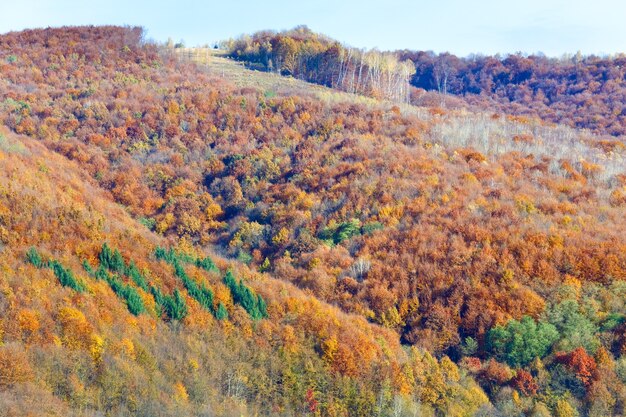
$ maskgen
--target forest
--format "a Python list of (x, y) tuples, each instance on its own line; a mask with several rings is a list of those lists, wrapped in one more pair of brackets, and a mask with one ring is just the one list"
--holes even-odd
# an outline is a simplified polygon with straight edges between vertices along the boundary
[(315, 83), (324, 85), (348, 92), (401, 102), (409, 102), (410, 78), (416, 72), (413, 63), (408, 59), (401, 62), (395, 54), (376, 50), (364, 50), (345, 46), (327, 37), (313, 32), (304, 25), (288, 31), (276, 33), (270, 31), (260, 32), (234, 40), (227, 41), (225, 46), (233, 58), (244, 61), (256, 68), (267, 71), (275, 71), (283, 75), (299, 78)]
[[(543, 56), (514, 54), (503, 57), (497, 56), (476, 56), (460, 58), (450, 54), (436, 54), (425, 52), (400, 51), (399, 59), (408, 59), (415, 63), (416, 71), (410, 83), (421, 90), (432, 91), (463, 97), (464, 102), (475, 108), (495, 110), (509, 114), (542, 118), (546, 121), (589, 130), (598, 134), (621, 136), (626, 135), (626, 73), (624, 67), (626, 63), (626, 55), (620, 54), (611, 57), (585, 56), (579, 54), (557, 58), (550, 58)], [(419, 91), (415, 100), (419, 103)]]
[[(606, 416), (626, 413), (626, 152), (619, 113), (597, 109), (604, 121), (584, 110), (566, 111), (576, 95), (537, 87), (546, 94), (543, 105), (563, 112), (550, 113), (503, 92), (552, 83), (574, 85), (568, 64), (559, 62), (562, 78), (554, 77), (557, 61), (529, 58), (529, 77), (515, 75), (513, 60), (499, 63), (511, 69), (497, 87), (460, 81), (482, 65), (461, 60), (443, 78), (435, 67), (442, 56), (355, 50), (301, 27), (284, 33), (264, 32), (229, 42), (229, 54), (252, 69), (242, 69), (250, 85), (238, 86), (201, 64), (180, 59), (165, 46), (146, 41), (141, 28), (103, 26), (31, 30), (0, 35), (0, 408), (8, 415), (431, 416)], [(254, 66), (354, 94), (331, 101), (319, 99), (305, 83), (281, 92), (260, 89)], [(600, 69), (619, 62), (588, 57), (572, 64), (581, 75), (578, 89), (597, 105), (618, 106), (620, 101), (591, 86)], [(356, 93), (377, 99), (363, 104)]]
[(416, 105), (431, 107), (466, 108), (476, 112), (486, 111), (540, 119), (548, 122), (589, 130), (599, 135), (622, 136), (626, 134), (626, 55), (622, 54), (607, 57), (575, 55), (552, 58), (541, 55), (514, 54), (491, 56), (475, 55), (460, 57), (447, 53), (436, 54), (431, 51), (417, 51), (405, 50), (389, 52), (351, 48), (302, 26), (286, 31), (278, 32), (264, 31), (225, 42), (225, 47), (233, 58), (244, 61), (254, 68), (277, 72), (346, 91), (399, 102), (409, 102)]

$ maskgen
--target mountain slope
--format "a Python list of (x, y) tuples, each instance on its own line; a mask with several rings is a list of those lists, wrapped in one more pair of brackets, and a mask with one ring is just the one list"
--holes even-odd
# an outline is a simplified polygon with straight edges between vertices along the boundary
[[(218, 320), (198, 303), (171, 267), (159, 261), (152, 251), (165, 242), (131, 218), (74, 163), (50, 151), (34, 140), (3, 131), (0, 137), (0, 248), (0, 312), (0, 407), (6, 415), (94, 415), (98, 411), (113, 415), (261, 415), (290, 414), (307, 409), (331, 415), (350, 409), (350, 415), (364, 415), (393, 406), (394, 396), (410, 392), (426, 398), (425, 411), (431, 406), (475, 408), (487, 399), (468, 377), (448, 376), (447, 372), (459, 372), (448, 360), (440, 365), (432, 357), (416, 350), (406, 353), (400, 349), (397, 335), (367, 323), (361, 317), (349, 316), (284, 283), (213, 255), (212, 259), (222, 272), (205, 272), (201, 267), (185, 266), (191, 279), (214, 290), (216, 307), (220, 302), (227, 307), (228, 319)], [(165, 296), (177, 290), (182, 293), (189, 312), (182, 320), (170, 319), (150, 292), (146, 292), (124, 272), (118, 276), (140, 295), (145, 309), (135, 316), (128, 301), (105, 280), (95, 278), (84, 269), (84, 260), (95, 268), (102, 261), (101, 248), (104, 242), (120, 251), (126, 266), (132, 261), (150, 286), (158, 287)], [(246, 278), (246, 283), (265, 297), (270, 320), (253, 321), (220, 279), (226, 269)], [(418, 368), (438, 376), (448, 389), (458, 387), (456, 393), (447, 393), (431, 383), (405, 380), (406, 373)], [(82, 291), (63, 281), (55, 270), (32, 260), (35, 249), (44, 261), (55, 261), (77, 281)], [(422, 392), (436, 393), (437, 404), (427, 398)], [(402, 407), (418, 407), (408, 398)], [(49, 405), (43, 410), (34, 397)], [(196, 256), (195, 250), (187, 247), (187, 255)]]
[[(111, 413), (256, 414), (386, 415), (415, 412), (470, 416), (476, 410), (570, 408), (618, 415), (624, 403), (622, 374), (625, 312), (622, 297), (626, 270), (624, 153), (616, 143), (565, 127), (500, 115), (403, 106), (326, 92), (303, 82), (267, 84), (267, 75), (234, 66), (236, 86), (217, 70), (182, 61), (168, 50), (141, 41), (141, 32), (124, 27), (42, 29), (0, 36), (0, 117), (9, 129), (2, 138), (3, 184), (0, 230), (7, 296), (4, 327), (6, 400), (27, 408), (30, 389), (61, 399), (57, 405), (87, 414), (104, 409)], [(577, 367), (582, 363), (605, 370), (585, 376)], [(64, 356), (79, 358), (79, 370), (67, 369)], [(258, 293), (267, 304), (268, 320), (262, 317)], [(18, 359), (26, 371), (17, 374), (10, 365)], [(243, 285), (224, 279), (230, 268)], [(189, 313), (180, 320), (180, 296)], [(130, 270), (130, 259), (137, 265), (139, 278)], [(100, 359), (106, 376), (99, 379)], [(104, 257), (104, 242), (113, 250)]]

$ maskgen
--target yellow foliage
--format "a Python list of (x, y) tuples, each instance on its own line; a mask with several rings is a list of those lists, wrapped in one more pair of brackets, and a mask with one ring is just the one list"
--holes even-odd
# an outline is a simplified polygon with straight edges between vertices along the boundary
[(563, 399), (557, 401), (556, 406), (554, 410), (554, 417), (577, 417), (578, 415), (577, 411), (573, 407), (569, 402)]
[(39, 330), (40, 326), (39, 317), (38, 313), (32, 310), (28, 309), (23, 309), (18, 313), (17, 318), (18, 324), (20, 329), (23, 334), (26, 333), (29, 335)]
[(135, 348), (134, 344), (131, 339), (126, 338), (122, 338), (118, 345), (120, 352), (131, 359), (135, 360), (136, 358), (135, 352)]
[(211, 201), (207, 206), (205, 210), (205, 214), (207, 218), (207, 220), (213, 220), (223, 214), (223, 211), (220, 205), (215, 202), (211, 199)]
[(200, 368), (198, 361), (192, 358), (193, 359), (189, 359), (188, 364), (190, 369), (195, 372), (196, 371)]
[(317, 267), (322, 263), (321, 259), (317, 257), (313, 257), (309, 262), (308, 261), (307, 268), (309, 271), (312, 270)]
[(447, 356), (443, 356), (443, 357), (440, 361), (440, 365), (443, 373), (447, 381), (460, 382), (460, 373), (458, 368), (456, 364)]
[(289, 230), (284, 227), (282, 227), (277, 233), (276, 235), (272, 237), (272, 243), (276, 245), (279, 245), (286, 242), (288, 240), (289, 236)]
[(332, 364), (335, 360), (335, 356), (338, 350), (338, 341), (335, 336), (331, 336), (323, 341), (322, 344), (323, 357), (328, 363)]
[(534, 204), (530, 198), (530, 197), (522, 195), (523, 196), (518, 196), (515, 200), (516, 207), (517, 207), (519, 211), (528, 214), (532, 214), (537, 212), (537, 210)]
[(439, 176), (436, 174), (432, 174), (426, 178), (426, 183), (431, 186), (437, 186), (439, 183)]
[(478, 183), (478, 180), (474, 174), (470, 173), (464, 173), (462, 177), (465, 182), (472, 183)]
[(285, 325), (282, 334), (283, 349), (289, 353), (295, 353), (299, 350), (298, 341), (294, 328), (290, 325)]
[(156, 224), (156, 231), (161, 234), (166, 232), (172, 225), (174, 223), (175, 219), (174, 215), (171, 213), (166, 213), (162, 220)]
[(104, 339), (100, 336), (96, 334), (92, 334), (90, 348), (90, 352), (92, 359), (95, 363), (100, 363), (102, 360), (102, 356), (104, 352)]
[(168, 109), (168, 113), (174, 115), (174, 114), (178, 114), (180, 111), (180, 106), (176, 102), (172, 100), (173, 101), (169, 101), (167, 111)]
[(63, 307), (59, 312), (59, 320), (63, 329), (63, 343), (71, 349), (76, 349), (84, 347), (90, 342), (91, 336), (91, 326), (87, 321), (84, 315), (81, 311), (71, 307)]
[(186, 389), (182, 382), (177, 382), (174, 386), (174, 398), (176, 402), (181, 403), (186, 403), (188, 400), (188, 394)]
[(391, 306), (387, 311), (382, 313), (379, 319), (379, 321), (383, 326), (394, 329), (404, 324), (402, 317), (395, 306)]

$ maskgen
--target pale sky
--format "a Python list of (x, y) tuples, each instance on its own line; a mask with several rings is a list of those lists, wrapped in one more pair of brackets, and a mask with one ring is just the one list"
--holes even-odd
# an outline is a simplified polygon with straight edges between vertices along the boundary
[(183, 39), (188, 46), (209, 43), (264, 29), (282, 30), (303, 24), (351, 46), (388, 50), (401, 49), (447, 51), (460, 55), (522, 52), (529, 53), (542, 52), (550, 56), (559, 56), (564, 53), (607, 54), (626, 51), (626, 0), (525, 0), (521, 1), (495, 0), (389, 0), (383, 1), (361, 0), (206, 0), (0, 0), (0, 33), (38, 27), (93, 24), (123, 24), (144, 26), (150, 39), (165, 41), (169, 36), (176, 41)]

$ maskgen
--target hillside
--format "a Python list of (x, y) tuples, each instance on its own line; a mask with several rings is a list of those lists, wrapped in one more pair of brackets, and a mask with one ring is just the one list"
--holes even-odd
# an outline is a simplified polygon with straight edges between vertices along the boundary
[(626, 167), (623, 142), (531, 118), (480, 111), (399, 105), (246, 68), (224, 57), (203, 50), (189, 60), (176, 51), (143, 42), (139, 28), (83, 27), (24, 31), (0, 36), (0, 120), (5, 126), (0, 139), (0, 264), (3, 269), (0, 331), (0, 400), (11, 416), (41, 412), (32, 397), (49, 398), (49, 414), (172, 415), (458, 415), (545, 414), (620, 415), (626, 406), (626, 311), (624, 306), (626, 270)]
[[(401, 351), (397, 335), (366, 322), (363, 318), (347, 315), (284, 283), (217, 256), (205, 257), (192, 248), (177, 247), (179, 265), (192, 283), (213, 293), (208, 310), (178, 271), (160, 258), (157, 249), (168, 244), (131, 218), (86, 176), (77, 165), (26, 138), (2, 132), (0, 151), (0, 193), (1, 291), (0, 400), (1, 415), (96, 415), (97, 410), (112, 415), (267, 415), (299, 413), (303, 410), (333, 415), (349, 408), (351, 416), (369, 414), (401, 404), (400, 392), (412, 392), (420, 396), (436, 395), (437, 406), (454, 410), (461, 405), (476, 407), (487, 399), (469, 377), (447, 376), (459, 370), (448, 360), (440, 364), (424, 351)], [(266, 299), (268, 320), (255, 318), (226, 282), (229, 270)], [(417, 369), (460, 391), (452, 394), (427, 381), (405, 381), (405, 374)], [(121, 255), (121, 270), (103, 256), (105, 244)], [(183, 308), (171, 308), (155, 294), (178, 301), (177, 291)], [(400, 406), (416, 409), (418, 402), (407, 400)], [(140, 297), (133, 301), (124, 287)], [(219, 316), (218, 305), (227, 312)]]
[(516, 54), (490, 56), (474, 55), (464, 58), (445, 53), (437, 55), (432, 52), (406, 50), (391, 52), (357, 49), (312, 31), (304, 25), (290, 30), (278, 32), (263, 31), (241, 37), (224, 43), (229, 55), (252, 68), (287, 75), (352, 93), (426, 106), (457, 108), (535, 118), (572, 127), (587, 129), (598, 135), (621, 137), (621, 147), (626, 129), (626, 111), (623, 104), (626, 92), (625, 57), (622, 53), (612, 57), (584, 56), (580, 54), (558, 58), (550, 58), (540, 55), (527, 55)]
[[(541, 118), (547, 121), (590, 130), (599, 134), (623, 137), (626, 133), (626, 109), (623, 104), (626, 97), (625, 54), (612, 57), (584, 56), (578, 55), (558, 59), (541, 56), (526, 56), (515, 54), (503, 57), (485, 56), (462, 58), (447, 54), (435, 55), (431, 53), (403, 51), (398, 55), (415, 63), (416, 71), (411, 82), (413, 86), (429, 91), (437, 91), (462, 97), (464, 101), (475, 108), (492, 109), (507, 113)], [(419, 94), (413, 101), (419, 101)]]

